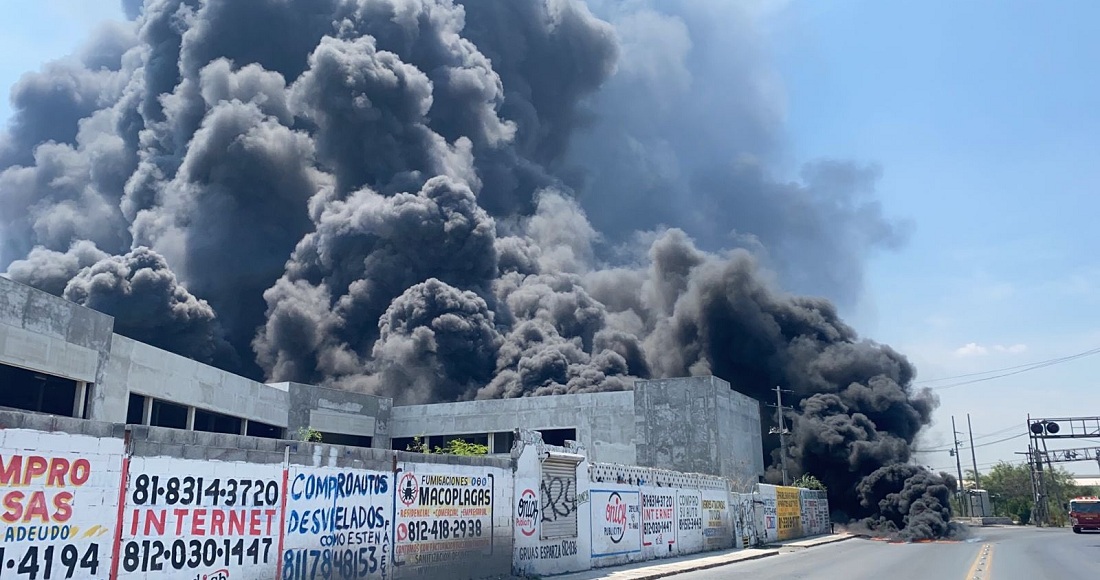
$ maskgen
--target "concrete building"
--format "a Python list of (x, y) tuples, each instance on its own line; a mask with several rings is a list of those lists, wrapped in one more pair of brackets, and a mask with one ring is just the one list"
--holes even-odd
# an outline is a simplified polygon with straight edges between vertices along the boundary
[(487, 445), (493, 454), (509, 453), (516, 428), (539, 430), (550, 445), (576, 440), (589, 450), (592, 461), (655, 467), (756, 481), (764, 473), (759, 402), (732, 390), (729, 384), (713, 376), (637, 381), (633, 391), (582, 394), (394, 407), (392, 399), (295, 383), (263, 384), (162, 350), (114, 333), (113, 318), (0, 276), (0, 407), (101, 421), (274, 438), (295, 438), (300, 429), (315, 428), (328, 443), (403, 450), (417, 437), (432, 447), (456, 438)]

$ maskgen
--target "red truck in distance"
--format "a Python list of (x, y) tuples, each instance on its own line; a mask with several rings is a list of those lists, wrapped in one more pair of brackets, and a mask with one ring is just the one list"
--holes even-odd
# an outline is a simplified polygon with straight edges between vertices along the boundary
[(1100, 497), (1092, 496), (1088, 497), (1081, 497), (1075, 498), (1069, 502), (1068, 507), (1069, 515), (1072, 527), (1074, 533), (1082, 533), (1083, 530), (1100, 530)]

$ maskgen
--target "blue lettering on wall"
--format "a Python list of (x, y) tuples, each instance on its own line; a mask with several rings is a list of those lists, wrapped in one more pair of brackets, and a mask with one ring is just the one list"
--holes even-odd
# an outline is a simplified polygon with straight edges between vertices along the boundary
[(314, 510), (291, 510), (287, 525), (288, 532), (303, 534), (318, 534), (329, 532), (365, 528), (369, 530), (384, 527), (387, 523), (381, 507), (353, 506), (336, 506), (336, 507)]
[(352, 497), (360, 497), (385, 494), (388, 490), (388, 474), (367, 474), (346, 472), (333, 475), (322, 476), (311, 474), (298, 473), (292, 482), (290, 492), (291, 498), (296, 501), (303, 499), (307, 500), (316, 498), (337, 499)]

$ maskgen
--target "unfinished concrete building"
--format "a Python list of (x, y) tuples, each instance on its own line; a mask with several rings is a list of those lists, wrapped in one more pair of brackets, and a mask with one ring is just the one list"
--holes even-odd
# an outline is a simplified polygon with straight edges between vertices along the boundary
[(432, 447), (456, 438), (488, 445), (491, 454), (509, 453), (516, 428), (539, 430), (550, 444), (573, 440), (588, 448), (592, 461), (662, 468), (756, 481), (764, 472), (761, 433), (760, 404), (714, 376), (636, 381), (632, 391), (595, 393), (403, 406), (395, 406), (389, 398), (296, 383), (260, 383), (165, 351), (114, 333), (114, 318), (0, 276), (0, 407), (101, 421), (276, 438), (295, 438), (300, 429), (315, 428), (328, 443), (403, 450), (417, 437)]

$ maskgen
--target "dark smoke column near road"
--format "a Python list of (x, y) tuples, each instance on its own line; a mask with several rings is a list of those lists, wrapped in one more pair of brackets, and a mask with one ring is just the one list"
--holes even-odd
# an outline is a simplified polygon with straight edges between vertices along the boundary
[[(814, 289), (850, 305), (859, 295), (865, 256), (904, 242), (905, 226), (886, 218), (873, 193), (877, 170), (830, 159), (809, 163), (793, 183), (771, 176), (782, 140), (767, 59), (755, 27), (756, 12), (724, 2), (528, 0), (125, 0), (129, 20), (99, 27), (80, 53), (23, 76), (11, 91), (15, 113), (0, 137), (0, 267), (12, 278), (114, 315), (118, 333), (260, 380), (309, 382), (388, 396), (403, 404), (630, 389), (637, 378), (714, 374), (760, 400), (777, 384), (793, 391), (793, 432), (786, 452), (798, 473), (812, 473), (828, 483), (835, 513), (913, 538), (948, 533), (941, 479), (909, 464), (913, 439), (930, 422), (936, 399), (912, 386), (915, 371), (901, 353), (858, 336), (829, 300), (789, 294), (780, 288)], [(764, 436), (769, 465), (779, 461), (777, 442)]]

